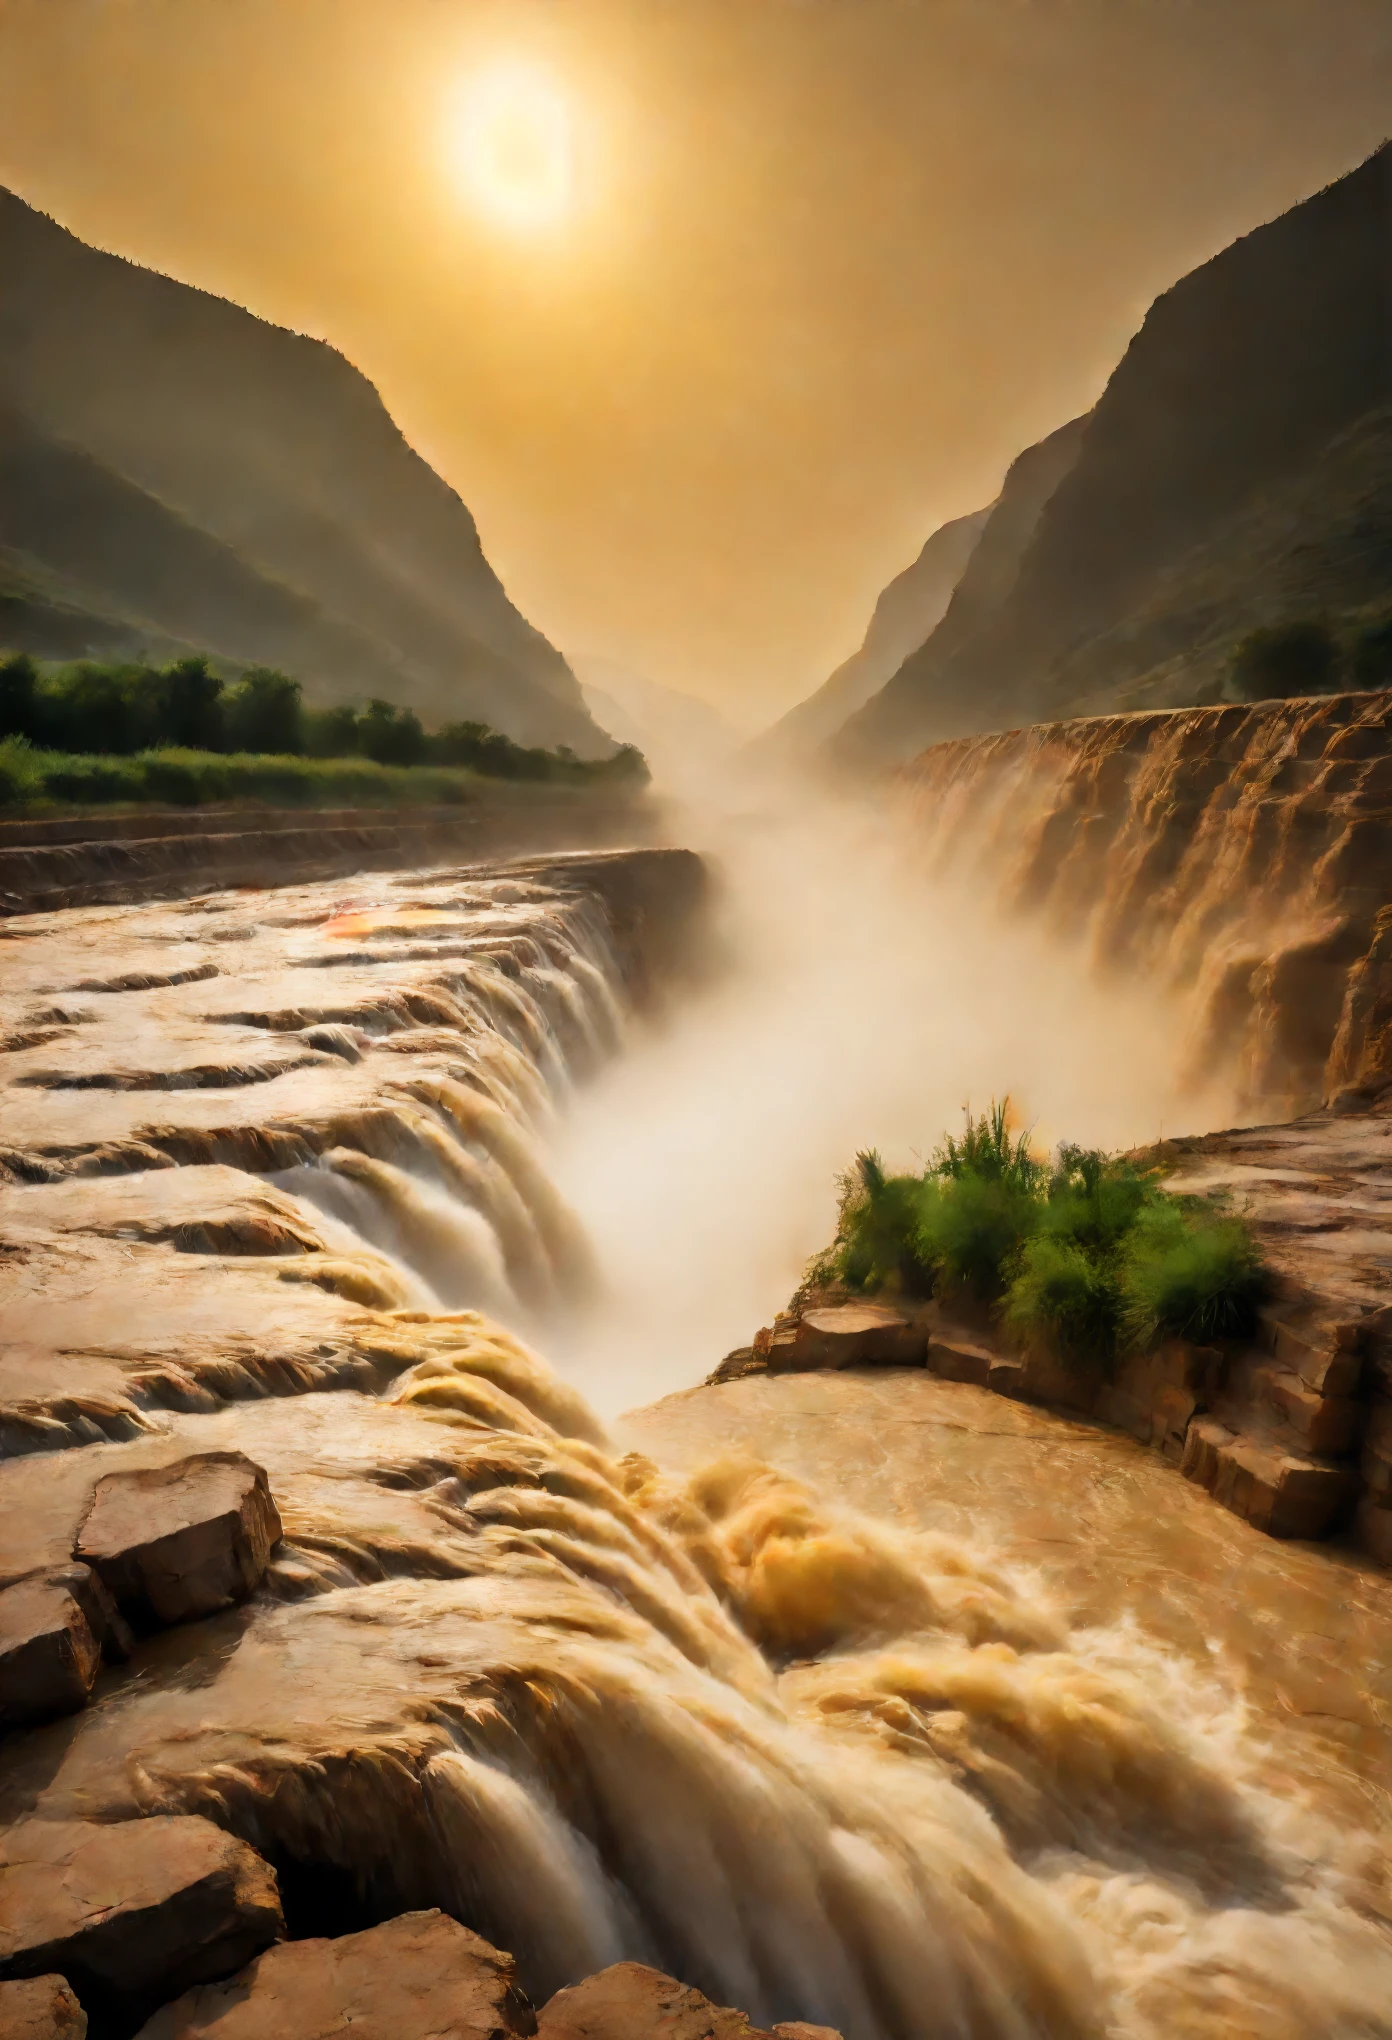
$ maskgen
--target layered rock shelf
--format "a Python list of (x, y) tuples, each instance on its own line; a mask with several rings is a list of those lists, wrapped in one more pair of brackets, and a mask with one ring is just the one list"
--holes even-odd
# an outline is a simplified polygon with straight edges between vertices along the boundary
[(1274, 1536), (1319, 1538), (1347, 1531), (1376, 1558), (1392, 1564), (1392, 1102), (1391, 1096), (1374, 1112), (1319, 1112), (1294, 1122), (1171, 1141), (1146, 1158), (1166, 1167), (1166, 1186), (1177, 1193), (1222, 1194), (1244, 1213), (1273, 1273), (1274, 1299), (1261, 1310), (1261, 1340), (1250, 1348), (1196, 1346), (1176, 1339), (1119, 1360), (1110, 1372), (1068, 1367), (1046, 1352), (1019, 1349), (987, 1311), (963, 1319), (936, 1301), (849, 1301), (835, 1292), (801, 1291), (788, 1311), (723, 1360), (710, 1379), (714, 1385), (751, 1375), (882, 1364), (923, 1366), (936, 1376), (1046, 1406), (1088, 1414), (1148, 1444), (1227, 1507)]
[(1122, 715), (1012, 730), (935, 745), (902, 770), (899, 783), (911, 824), (934, 871), (980, 885), (1008, 910), (1035, 917), (1079, 956), (1079, 967), (1179, 995), (1189, 1015), (1188, 1065), (1196, 1077), (1230, 1079), (1248, 1118), (1285, 1118), (1327, 1102), (1356, 1111), (1392, 1083), (1392, 905), (1392, 694), (1386, 692)]
[(426, 863), (647, 840), (655, 820), (645, 801), (570, 788), (520, 786), (487, 792), (463, 806), (419, 810), (241, 811), (85, 817), (75, 820), (0, 823), (0, 917), (97, 904), (180, 897), (218, 886), (272, 886), (361, 871), (410, 869)]

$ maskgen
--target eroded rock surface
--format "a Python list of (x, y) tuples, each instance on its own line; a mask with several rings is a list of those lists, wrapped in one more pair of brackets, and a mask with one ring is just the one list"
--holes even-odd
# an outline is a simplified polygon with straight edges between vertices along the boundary
[[(754, 2030), (743, 2012), (716, 2005), (702, 1994), (641, 1963), (623, 1962), (612, 1966), (557, 1994), (541, 2009), (536, 2027), (543, 2040), (753, 2040)], [(773, 2030), (800, 2040), (803, 2029), (780, 2027)], [(825, 2029), (805, 2029), (809, 2034)]]
[(246, 1598), (263, 1577), (272, 1550), (281, 1535), (281, 1524), (265, 1471), (240, 1452), (197, 1454), (157, 1468), (112, 1473), (99, 1480), (78, 1534), (77, 1556), (96, 1572), (126, 1618), (142, 1626), (186, 1621), (211, 1614)]
[(1146, 1352), (1121, 1355), (1108, 1371), (1070, 1368), (1039, 1347), (1020, 1348), (987, 1310), (965, 1321), (937, 1301), (882, 1304), (836, 1302), (837, 1291), (802, 1290), (786, 1312), (723, 1360), (710, 1382), (890, 1360), (925, 1365), (930, 1374), (1016, 1399), (1091, 1415), (1150, 1446), (1225, 1506), (1272, 1535), (1312, 1539), (1351, 1531), (1374, 1558), (1392, 1560), (1392, 1102), (1390, 1098), (1361, 1113), (1325, 1110), (1292, 1122), (1169, 1141), (1148, 1154), (1175, 1193), (1219, 1196), (1244, 1214), (1271, 1270), (1273, 1295), (1261, 1311), (1257, 1343), (1208, 1348), (1173, 1338)]
[(1283, 1119), (1339, 1097), (1362, 1109), (1385, 1083), (1390, 1059), (1387, 920), (1392, 853), (1392, 693), (1385, 692), (1114, 716), (1013, 730), (934, 745), (903, 770), (901, 782), (911, 821), (936, 872), (973, 877), (1076, 949), (1080, 967), (1143, 981), (1180, 995), (1190, 1015), (1189, 1061), (1196, 1072), (1234, 1077), (1245, 1116)]
[[(1392, 1940), (1382, 1924), (1391, 1753), (1382, 1708), (1392, 1612), (1370, 1568), (1262, 1538), (1127, 1438), (893, 1364), (744, 1380), (682, 1404), (711, 1414), (654, 1459), (613, 1446), (581, 1398), (483, 1304), (491, 1280), (513, 1327), (564, 1322), (589, 1278), (584, 1240), (550, 1180), (539, 1130), (568, 1087), (615, 1052), (646, 939), (640, 898), (627, 925), (533, 874), (476, 883), (448, 873), (369, 895), (305, 890), (7, 931), (4, 991), (18, 1037), (71, 1028), (76, 1066), (152, 1073), (247, 1057), (248, 1036), (343, 1027), (358, 1050), (237, 1086), (12, 1088), (0, 1277), (5, 1329), (0, 1581), (68, 1565), (97, 1484), (235, 1452), (265, 1469), (284, 1527), (258, 1586), (237, 1606), (138, 1638), (130, 1663), (105, 1668), (84, 1711), (6, 1738), (0, 1820), (21, 1836), (100, 1821), (108, 1892), (159, 1818), (201, 1815), (250, 1846), (278, 1880), (291, 1949), (434, 1907), (513, 1955), (534, 2004), (623, 1960), (654, 1962), (764, 2034), (778, 2022), (822, 2021), (861, 2040), (972, 2031), (975, 2040), (1092, 2040), (1109, 2023), (1144, 2040), (1231, 2035), (1229, 2011), (1280, 1996), (1285, 2040), (1308, 2040), (1334, 2003), (1349, 2030), (1389, 2040)], [(758, 1458), (781, 1447), (827, 1468), (825, 1495)], [(27, 1042), (22, 1072), (56, 1068), (51, 1044)], [(98, 1007), (111, 1019), (111, 1056), (87, 1030)], [(658, 1411), (626, 1443), (662, 1438)]]
[(86, 2040), (88, 2021), (73, 1992), (62, 1977), (53, 1974), (21, 1981), (0, 1982), (0, 2033), (8, 2040)]
[(129, 2017), (201, 1980), (225, 1976), (242, 1967), (284, 1930), (275, 1877), (248, 1846), (199, 1817), (155, 1818), (102, 1825), (79, 1821), (27, 1821), (0, 1831), (0, 1980), (58, 1973), (67, 1978), (87, 2012)]
[(37, 1575), (0, 1591), (0, 1729), (22, 1726), (74, 1711), (87, 1703), (101, 1660), (101, 1649), (81, 1606), (61, 1575)]
[(341, 2034), (356, 2040), (507, 2040), (536, 2033), (537, 2021), (517, 1981), (514, 1960), (436, 1909), (407, 1914), (372, 1929), (331, 1939), (315, 1938), (274, 1946), (229, 1982), (202, 1986), (158, 2012), (141, 2031), (140, 2040), (334, 2040)]

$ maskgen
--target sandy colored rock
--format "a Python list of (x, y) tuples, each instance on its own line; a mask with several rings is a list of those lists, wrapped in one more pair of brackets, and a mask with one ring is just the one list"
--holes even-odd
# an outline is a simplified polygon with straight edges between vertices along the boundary
[(537, 2016), (540, 2040), (720, 2040), (746, 2040), (757, 2031), (743, 2012), (715, 2005), (700, 1992), (638, 1962), (620, 1962), (554, 1995)]
[(923, 1362), (927, 1348), (927, 1333), (883, 1304), (835, 1304), (826, 1310), (806, 1310), (796, 1329), (796, 1351), (806, 1367), (862, 1367), (866, 1365), (912, 1365)]
[(1000, 1357), (988, 1348), (970, 1339), (966, 1335), (935, 1330), (930, 1336), (927, 1351), (927, 1364), (930, 1371), (941, 1379), (984, 1387), (988, 1385), (992, 1367)]
[(61, 1972), (90, 2012), (146, 2013), (153, 2006), (202, 1981), (223, 1977), (240, 1969), (284, 1930), (274, 1872), (248, 1847), (201, 1817), (179, 1816), (113, 1823), (27, 1821), (0, 1834), (0, 1981)]
[(88, 2030), (87, 2016), (63, 1976), (50, 1974), (31, 1979), (0, 1983), (0, 2035), (5, 2040), (84, 2040)]
[(517, 1982), (514, 1961), (438, 1909), (404, 1914), (380, 1926), (340, 1938), (303, 1940), (271, 1948), (231, 1981), (199, 1987), (158, 2012), (142, 2030), (141, 2040), (318, 2040), (349, 2033), (353, 2040), (494, 2040), (536, 2033), (537, 2021)]
[(841, 2040), (841, 2036), (832, 2028), (800, 2021), (776, 2023), (771, 2030), (778, 2040)]
[(245, 1598), (263, 1577), (270, 1553), (281, 1534), (281, 1523), (264, 1470), (241, 1453), (197, 1454), (163, 1467), (109, 1475), (99, 1482), (79, 1535), (78, 1556), (94, 1568), (126, 1615), (141, 1624), (168, 1624), (207, 1615)]
[(1319, 1462), (1255, 1437), (1233, 1432), (1220, 1420), (1204, 1418), (1191, 1422), (1185, 1444), (1181, 1470), (1222, 1504), (1258, 1528), (1280, 1537), (1315, 1538), (1325, 1536), (1347, 1513), (1356, 1493), (1356, 1478), (1348, 1467)]
[(100, 1666), (101, 1650), (81, 1606), (62, 1578), (39, 1575), (0, 1591), (0, 1728), (9, 1729), (72, 1713), (86, 1704)]

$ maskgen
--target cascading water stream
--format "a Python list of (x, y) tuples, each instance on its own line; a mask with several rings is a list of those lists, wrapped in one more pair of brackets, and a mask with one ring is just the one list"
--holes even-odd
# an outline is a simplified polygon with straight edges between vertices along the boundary
[[(269, 1394), (281, 1306), (238, 1349), (261, 1399), (199, 1403), (196, 1352), (151, 1435), (90, 1449), (131, 1462), (234, 1444), (267, 1468), (286, 1529), (262, 1594), (246, 1609), (154, 1643), (54, 1745), (17, 1746), (1, 1810), (108, 1817), (173, 1810), (209, 1812), (267, 1853), (306, 1920), (347, 1889), (361, 1918), (439, 1902), (515, 1953), (535, 1998), (622, 1955), (652, 1962), (767, 2023), (811, 2018), (859, 2040), (1300, 2040), (1392, 2036), (1386, 1796), (1368, 1785), (1357, 1822), (1297, 1786), (1225, 1680), (1115, 1622), (1077, 1623), (1018, 1558), (997, 1558), (987, 1539), (868, 1520), (738, 1449), (678, 1474), (612, 1442), (570, 1377), (618, 1402), (695, 1376), (728, 1312), (764, 1315), (819, 1234), (835, 1163), (914, 1109), (947, 1124), (959, 1090), (1030, 1079), (1057, 1129), (1103, 1138), (1163, 1105), (1165, 1018), (1145, 1002), (1092, 1005), (1063, 965), (1012, 1006), (1022, 950), (1002, 956), (976, 910), (940, 905), (925, 932), (873, 860), (848, 887), (829, 831), (766, 838), (735, 911), (751, 965), (654, 1033), (628, 1020), (616, 953), (593, 906), (540, 887), (417, 882), (407, 905), (331, 902), (325, 889), (236, 949), (242, 983), (213, 1028), (256, 1027), (314, 1061), (247, 1084), (231, 1117), (215, 1088), (168, 1088), (154, 1117), (110, 1085), (85, 1137), (134, 1173), (53, 1180), (9, 1193), (39, 1214), (70, 1193), (93, 1237), (107, 1196), (127, 1238), (177, 1240), (163, 1203), (181, 1175), (242, 1199), (222, 1226), (261, 1227), (257, 1294), (313, 1303), (379, 1385)], [(191, 1034), (181, 1067), (207, 1068), (208, 985), (156, 989), (107, 1054), (147, 1071)], [(32, 1456), (9, 1466), (9, 1507), (76, 1521), (92, 1479), (86, 1450)], [(964, 1403), (958, 1456), (968, 1488), (990, 1427)], [(1032, 1040), (1045, 1015), (1075, 1023), (1053, 1065)], [(1140, 1052), (1154, 1057), (1155, 1085), (1134, 1081)]]

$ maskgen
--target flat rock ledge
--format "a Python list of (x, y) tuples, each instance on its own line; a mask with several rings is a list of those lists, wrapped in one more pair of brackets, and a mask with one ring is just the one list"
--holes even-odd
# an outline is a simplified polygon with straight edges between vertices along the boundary
[(116, 1824), (28, 1821), (0, 1833), (0, 1983), (61, 1975), (87, 2013), (126, 2031), (152, 2008), (197, 1983), (234, 1973), (285, 1932), (275, 1873), (249, 1846), (198, 1816), (159, 1816)]
[[(536, 2021), (539, 2040), (769, 2040), (742, 2012), (715, 2004), (700, 1992), (638, 1962), (620, 1962), (556, 1994), (543, 2008)], [(791, 2021), (771, 2028), (779, 2040), (841, 2040), (833, 2029)]]
[(187, 1456), (165, 1466), (109, 1475), (98, 1482), (77, 1537), (78, 1556), (70, 1562), (19, 1575), (0, 1585), (0, 1734), (79, 1711), (90, 1698), (104, 1661), (124, 1662), (136, 1648), (132, 1627), (145, 1631), (210, 1615), (246, 1598), (261, 1581), (282, 1527), (265, 1471), (240, 1452), (221, 1452)]
[(353, 2040), (500, 2040), (537, 2033), (537, 2020), (517, 1981), (514, 1961), (441, 1911), (406, 1913), (380, 1926), (334, 1939), (311, 1939), (274, 1946), (232, 1980), (200, 1987), (159, 2011), (140, 2032), (139, 2040), (327, 2040), (346, 2033)]
[[(772, 2040), (742, 2012), (714, 2004), (699, 1991), (637, 1962), (621, 1962), (555, 1994), (538, 2016), (519, 1982), (515, 1960), (439, 1909), (415, 1911), (340, 1937), (287, 1941), (275, 1873), (249, 1846), (197, 1816), (157, 1816), (112, 1824), (29, 1821), (0, 1835), (0, 2040), (84, 2040), (90, 2019), (97, 2040), (480, 2040), (762, 2040)], [(773, 2040), (841, 2040), (830, 2028), (790, 2022), (771, 2028)]]
[(1354, 1521), (1365, 1549), (1386, 1564), (1392, 1559), (1392, 1404), (1363, 1398), (1365, 1327), (1310, 1308), (1307, 1299), (1281, 1299), (1263, 1313), (1260, 1344), (1238, 1351), (1168, 1339), (1152, 1351), (1124, 1359), (1109, 1378), (1070, 1369), (1045, 1352), (1012, 1350), (986, 1318), (959, 1322), (937, 1302), (905, 1302), (895, 1308), (812, 1290), (800, 1293), (788, 1310), (725, 1358), (708, 1379), (711, 1386), (755, 1375), (872, 1365), (922, 1366), (940, 1378), (1097, 1420), (1156, 1450), (1220, 1503), (1272, 1536), (1319, 1539)]

